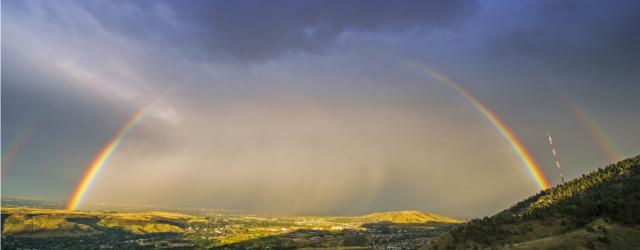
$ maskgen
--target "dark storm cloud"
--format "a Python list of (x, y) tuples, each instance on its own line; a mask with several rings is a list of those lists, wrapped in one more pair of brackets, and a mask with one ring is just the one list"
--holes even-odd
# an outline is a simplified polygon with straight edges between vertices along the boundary
[(489, 39), (488, 45), (491, 51), (496, 55), (496, 61), (506, 58), (528, 63), (533, 66), (543, 67), (559, 71), (567, 71), (571, 74), (586, 74), (595, 76), (607, 73), (611, 76), (625, 77), (624, 73), (632, 73), (640, 67), (640, 20), (640, 1), (611, 1), (604, 3), (600, 1), (532, 1), (525, 4), (520, 4), (512, 14), (515, 18), (516, 22), (508, 28), (498, 31), (495, 36)]
[[(459, 27), (477, 8), (476, 2), (468, 0), (442, 1), (288, 1), (175, 1), (138, 3), (134, 5), (127, 3), (106, 6), (101, 2), (87, 3), (87, 7), (105, 26), (125, 34), (155, 39), (156, 42), (169, 42), (180, 47), (187, 55), (206, 60), (226, 58), (244, 60), (262, 60), (291, 52), (318, 52), (334, 44), (346, 32), (401, 32), (412, 28), (427, 29), (435, 28), (446, 29)], [(122, 16), (122, 8), (127, 14)], [(119, 11), (107, 11), (111, 8)]]

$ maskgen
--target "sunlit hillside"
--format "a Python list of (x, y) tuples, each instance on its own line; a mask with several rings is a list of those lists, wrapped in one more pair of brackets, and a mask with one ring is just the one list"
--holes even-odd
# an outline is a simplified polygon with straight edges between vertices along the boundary
[(389, 212), (382, 212), (372, 213), (358, 218), (370, 222), (380, 222), (407, 223), (425, 223), (429, 222), (452, 223), (462, 223), (463, 221), (432, 213), (428, 212), (418, 211), (393, 211)]
[(117, 229), (127, 233), (138, 235), (160, 233), (183, 233), (185, 227), (189, 224), (203, 219), (199, 217), (181, 214), (162, 212), (127, 213), (109, 212), (73, 211), (45, 209), (16, 208), (2, 208), (2, 234), (23, 237), (68, 237), (103, 234), (112, 229)]

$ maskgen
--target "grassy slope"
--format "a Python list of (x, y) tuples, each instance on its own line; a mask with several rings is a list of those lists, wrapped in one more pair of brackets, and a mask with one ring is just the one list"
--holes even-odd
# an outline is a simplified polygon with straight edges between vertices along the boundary
[(637, 228), (608, 223), (604, 219), (599, 219), (584, 227), (561, 234), (512, 244), (504, 247), (511, 249), (574, 249), (578, 248), (583, 249), (632, 249), (640, 246), (640, 229)]
[[(614, 249), (640, 248), (640, 231), (640, 155), (596, 171), (567, 183), (542, 192), (514, 205), (510, 208), (489, 218), (477, 219), (462, 225), (428, 245), (424, 249), (455, 249), (480, 248), (534, 249), (581, 248), (592, 249), (601, 246)], [(599, 228), (605, 230), (601, 232), (593, 228)]]

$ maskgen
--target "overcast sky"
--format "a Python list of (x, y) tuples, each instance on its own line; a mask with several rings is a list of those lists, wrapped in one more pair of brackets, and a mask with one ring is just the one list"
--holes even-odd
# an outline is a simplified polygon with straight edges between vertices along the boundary
[(410, 59), (432, 66), (460, 84), (495, 112), (520, 137), (553, 185), (560, 182), (545, 137), (550, 130), (555, 137), (566, 176), (572, 178), (610, 163), (605, 148), (590, 131), (599, 129), (617, 154), (626, 158), (640, 153), (640, 97), (640, 1), (244, 1), (2, 1), (2, 196), (66, 200), (95, 155), (134, 113), (158, 99), (97, 176), (86, 197), (85, 204), (120, 204), (218, 208), (260, 213), (295, 214), (360, 214), (373, 211), (419, 209), (465, 218), (490, 215), (540, 190), (501, 135), (459, 94), (406, 60)]

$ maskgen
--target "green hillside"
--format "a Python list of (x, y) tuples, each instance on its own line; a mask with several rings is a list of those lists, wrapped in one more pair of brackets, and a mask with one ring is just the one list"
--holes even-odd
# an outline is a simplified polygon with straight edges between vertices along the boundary
[(541, 192), (491, 217), (475, 219), (456, 228), (424, 247), (426, 249), (471, 249), (477, 248), (538, 249), (576, 248), (581, 249), (595, 249), (599, 248), (616, 249), (635, 249), (640, 248), (640, 200), (640, 155), (605, 167), (564, 184)]

